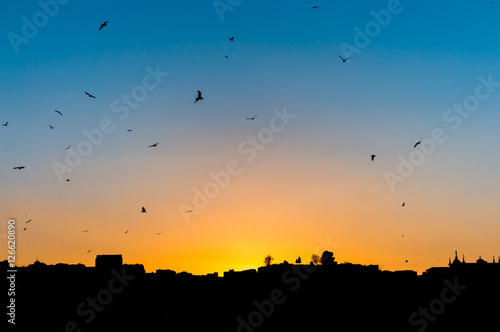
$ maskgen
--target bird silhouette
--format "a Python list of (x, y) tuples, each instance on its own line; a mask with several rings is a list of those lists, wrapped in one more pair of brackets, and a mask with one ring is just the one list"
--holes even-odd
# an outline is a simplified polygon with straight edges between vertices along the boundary
[(28, 228), (24, 228), (23, 231), (26, 231), (27, 229)]
[(20, 170), (26, 168), (23, 166), (17, 166), (12, 169), (15, 169)]
[(374, 158), (377, 156), (375, 155), (371, 155), (371, 160), (374, 161)]
[(414, 148), (420, 144), (421, 144), (422, 141), (419, 141), (415, 143)]
[(151, 145), (146, 148), (156, 147), (159, 143), (160, 142), (158, 142), (156, 143)]
[(225, 56), (225, 58), (228, 58), (228, 56)]
[(407, 263), (408, 261), (409, 260), (404, 261)]
[(229, 41), (234, 41), (235, 36), (234, 38), (234, 36), (227, 39), (231, 40)]
[(402, 205), (403, 208), (405, 206), (405, 202), (403, 202)]
[(104, 21), (106, 22), (102, 23), (98, 31), (100, 31), (103, 27), (107, 26), (108, 21)]
[(9, 121), (5, 122), (7, 123), (2, 124), (2, 126), (8, 126)]
[(190, 213), (194, 210), (187, 210), (184, 212), (189, 213)]
[(67, 145), (69, 146), (64, 149), (67, 150), (71, 147), (71, 146), (72, 145)]
[(91, 252), (92, 251), (94, 250), (89, 250), (88, 249), (87, 254)]
[(132, 130), (128, 129), (125, 131), (132, 132)]
[(55, 112), (61, 115), (62, 117), (63, 115), (60, 111), (56, 110), (55, 111)]
[(198, 102), (199, 101), (204, 99), (202, 96), (201, 90), (200, 92), (199, 90), (197, 91), (198, 95), (195, 100), (194, 103)]
[(161, 235), (163, 233), (161, 232), (157, 233), (154, 234), (158, 235)]
[(27, 221), (24, 223), (29, 223), (33, 220), (31, 219)]
[(70, 180), (68, 179), (65, 180), (68, 182), (70, 182)]
[(246, 120), (254, 120), (257, 116), (256, 114), (255, 116), (246, 118)]
[(86, 233), (90, 230), (89, 229), (85, 230), (83, 230), (81, 231)]
[(146, 213), (147, 212), (145, 208), (146, 207), (142, 207), (141, 213)]
[(130, 231), (128, 230), (124, 232), (126, 234)]
[(339, 58), (341, 58), (343, 62), (345, 62), (351, 58), (352, 57), (346, 58), (345, 59), (341, 56), (339, 55), (338, 54)]
[(310, 8), (310, 10), (315, 9), (322, 8), (319, 6), (314, 6)]
[(49, 123), (49, 126), (51, 130), (55, 128), (53, 125), (52, 127)]
[(89, 96), (91, 98), (96, 98), (96, 97), (85, 91), (85, 94)]

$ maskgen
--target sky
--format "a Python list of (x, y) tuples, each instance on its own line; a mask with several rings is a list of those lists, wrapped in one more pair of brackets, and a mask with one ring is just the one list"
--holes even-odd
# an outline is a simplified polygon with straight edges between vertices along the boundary
[[(274, 263), (310, 260), (310, 256), (330, 249), (338, 262), (377, 264), (384, 270), (412, 269), (421, 273), (432, 266), (445, 266), (456, 249), (468, 262), (500, 256), (500, 147), (500, 53), (498, 16), (500, 3), (485, 1), (455, 1), (453, 6), (441, 1), (201, 1), (125, 1), (115, 2), (45, 0), (0, 3), (0, 122), (8, 126), (0, 126), (0, 240), (6, 244), (7, 221), (16, 219), (16, 264), (21, 267), (35, 262), (94, 265), (96, 254), (122, 254), (125, 264), (143, 263), (148, 273), (163, 268), (200, 274), (258, 268), (267, 254), (274, 256)], [(199, 89), (204, 99), (194, 103)]]

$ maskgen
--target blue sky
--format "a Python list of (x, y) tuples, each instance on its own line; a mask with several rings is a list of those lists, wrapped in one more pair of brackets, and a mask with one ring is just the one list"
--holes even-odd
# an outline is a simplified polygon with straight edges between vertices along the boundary
[[(317, 185), (334, 195), (361, 189), (359, 182), (399, 202), (401, 192), (423, 198), (418, 217), (431, 219), (441, 213), (433, 196), (450, 197), (449, 205), (468, 206), (471, 216), (484, 214), (485, 230), (498, 218), (499, 187), (500, 91), (495, 92), (455, 131), (442, 119), (445, 111), (474, 92), (480, 75), (500, 82), (500, 53), (498, 17), (500, 7), (487, 1), (459, 1), (452, 3), (429, 1), (401, 1), (402, 10), (346, 64), (339, 59), (343, 42), (354, 45), (355, 27), (362, 29), (375, 18), (369, 13), (387, 9), (389, 1), (306, 1), (243, 1), (220, 20), (212, 1), (150, 1), (146, 4), (130, 1), (113, 2), (69, 1), (16, 52), (9, 40), (9, 32), (22, 36), (23, 16), (30, 20), (42, 10), (38, 2), (1, 3), (0, 44), (0, 123), (10, 122), (0, 130), (0, 174), (2, 219), (22, 215), (29, 209), (46, 219), (47, 228), (61, 227), (61, 222), (51, 222), (49, 216), (59, 213), (76, 219), (91, 207), (110, 218), (118, 218), (110, 207), (120, 210), (123, 201), (111, 198), (114, 191), (127, 196), (127, 203), (141, 205), (148, 197), (173, 207), (164, 214), (182, 226), (176, 207), (179, 202), (189, 200), (193, 187), (203, 186), (210, 171), (222, 168), (226, 161), (238, 157), (237, 144), (267, 125), (273, 115), (272, 110), (285, 108), (298, 118), (259, 155), (259, 161), (249, 166), (240, 177), (245, 184), (276, 182), (284, 195)], [(408, 157), (415, 142), (429, 137), (436, 126), (444, 129), (449, 138), (395, 193), (391, 193), (383, 176), (386, 171), (396, 172), (399, 156)], [(51, 166), (54, 161), (64, 163), (67, 146), (85, 140), (82, 130), (95, 129), (103, 118), (110, 118), (115, 128), (70, 175), (72, 188), (62, 187)], [(170, 74), (122, 121), (112, 110), (112, 102), (142, 83), (148, 66)], [(322, 197), (314, 200), (316, 208), (332, 212), (329, 202)], [(204, 101), (193, 104), (197, 89), (203, 91)], [(415, 269), (434, 263), (422, 257)], [(144, 147), (160, 141), (156, 154)], [(377, 154), (377, 164), (366, 164), (371, 154)], [(65, 197), (74, 199), (68, 205), (55, 204)], [(318, 222), (319, 233), (334, 232)], [(441, 250), (447, 252), (460, 243), (459, 239)], [(375, 195), (369, 203), (372, 208), (381, 203)], [(18, 165), (27, 166), (23, 173), (11, 170)], [(473, 217), (466, 223), (471, 229), (476, 221)], [(109, 21), (108, 26), (97, 32), (103, 21)], [(327, 190), (318, 184), (336, 184)], [(175, 226), (169, 236), (179, 237)], [(244, 118), (259, 114), (253, 122)], [(98, 98), (87, 98), (84, 90)], [(232, 195), (246, 191), (243, 186)], [(448, 218), (464, 212), (456, 210)], [(499, 249), (490, 245), (488, 253)], [(71, 260), (83, 260), (75, 254)]]

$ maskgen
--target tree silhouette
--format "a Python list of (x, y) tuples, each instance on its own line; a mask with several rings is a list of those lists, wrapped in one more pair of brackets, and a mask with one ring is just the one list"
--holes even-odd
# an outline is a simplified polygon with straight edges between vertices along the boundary
[(320, 263), (323, 265), (329, 265), (336, 264), (335, 259), (334, 255), (333, 257), (333, 252), (329, 251), (324, 251), (320, 259)]
[(317, 254), (313, 254), (311, 257), (311, 261), (315, 264), (318, 264), (320, 258)]
[(271, 255), (267, 255), (264, 260), (264, 262), (265, 266), (269, 266), (271, 264), (274, 259)]
[(301, 262), (301, 260), (300, 256), (296, 259), (295, 263), (298, 264), (302, 263)]

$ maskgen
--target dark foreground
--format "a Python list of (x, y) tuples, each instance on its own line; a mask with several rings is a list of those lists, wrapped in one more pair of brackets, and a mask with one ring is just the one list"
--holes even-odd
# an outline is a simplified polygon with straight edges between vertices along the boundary
[(222, 278), (212, 275), (198, 276), (166, 270), (145, 274), (142, 265), (111, 265), (98, 268), (60, 264), (49, 266), (38, 263), (19, 269), (16, 276), (16, 304), (15, 329), (22, 331), (273, 331), (500, 331), (500, 263), (453, 264), (448, 268), (433, 268), (420, 277), (413, 271), (381, 272), (377, 266), (366, 266), (347, 264), (334, 264), (325, 266), (281, 264), (248, 271), (227, 273)]

